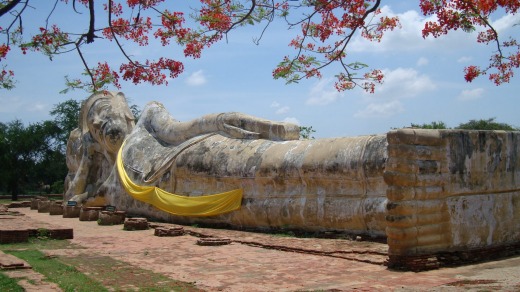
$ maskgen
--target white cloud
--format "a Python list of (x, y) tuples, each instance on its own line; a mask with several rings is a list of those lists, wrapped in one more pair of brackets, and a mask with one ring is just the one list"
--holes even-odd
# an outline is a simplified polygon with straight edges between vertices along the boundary
[(417, 11), (411, 10), (401, 13), (396, 13), (388, 6), (382, 6), (380, 16), (398, 17), (402, 28), (397, 28), (392, 31), (385, 32), (380, 42), (372, 42), (365, 39), (358, 35), (349, 46), (350, 51), (362, 52), (411, 51), (430, 49), (438, 50), (439, 48), (446, 49), (459, 49), (464, 47), (475, 40), (475, 35), (466, 33), (460, 30), (456, 31), (451, 31), (448, 35), (444, 35), (438, 38), (431, 37), (423, 38), (422, 31), (427, 21), (436, 21), (436, 17), (432, 16), (426, 17), (422, 15)]
[(276, 110), (276, 114), (284, 114), (286, 113), (291, 109), (287, 106), (282, 106), (284, 107), (281, 107)]
[(192, 86), (199, 86), (204, 85), (207, 81), (207, 80), (202, 69), (191, 74), (186, 80), (187, 85)]
[(280, 107), (280, 104), (277, 102), (275, 101), (271, 103), (270, 107), (276, 108)]
[(29, 106), (28, 110), (34, 112), (38, 112), (45, 111), (47, 107), (47, 105), (46, 104), (38, 103), (34, 103)]
[(298, 125), (300, 125), (300, 121), (297, 118), (293, 117), (286, 117), (283, 121), (283, 122), (290, 123)]
[(423, 57), (421, 57), (417, 62), (417, 66), (424, 66), (429, 64), (429, 60), (427, 58)]
[(483, 88), (475, 88), (477, 89), (465, 90), (464, 90), (459, 94), (458, 99), (464, 101), (466, 101), (478, 99), (482, 98), (483, 95), (485, 91)]
[(385, 76), (384, 80), (384, 84), (377, 86), (374, 94), (364, 93), (364, 101), (368, 104), (365, 108), (357, 112), (354, 116), (359, 117), (390, 117), (405, 111), (403, 104), (401, 100), (415, 97), (437, 88), (435, 84), (426, 74), (421, 74), (417, 71), (411, 68), (398, 68), (394, 70), (386, 69), (382, 70)]
[(503, 16), (495, 21), (492, 21), (492, 25), (494, 28), (499, 34), (507, 30), (520, 23), (520, 14), (515, 14), (515, 15), (508, 13)]
[(411, 68), (398, 68), (394, 70), (383, 69), (382, 71), (384, 75), (384, 83), (378, 87), (376, 87), (376, 93), (372, 96), (377, 97), (384, 96), (387, 98), (396, 99), (416, 96), (424, 92), (433, 90), (437, 87), (432, 80), (427, 75), (421, 74), (417, 71)]
[(336, 90), (333, 86), (331, 86), (332, 82), (332, 78), (328, 78), (326, 79), (322, 79), (315, 83), (311, 89), (309, 95), (311, 96), (307, 99), (306, 104), (311, 105), (326, 105), (331, 103), (337, 100), (342, 94)]
[(366, 108), (358, 112), (353, 116), (358, 117), (389, 117), (395, 115), (399, 113), (404, 112), (404, 108), (401, 102), (397, 100), (394, 100), (389, 102), (383, 103), (370, 103)]
[(466, 56), (464, 56), (460, 58), (456, 61), (459, 63), (466, 63), (472, 60), (472, 57)]

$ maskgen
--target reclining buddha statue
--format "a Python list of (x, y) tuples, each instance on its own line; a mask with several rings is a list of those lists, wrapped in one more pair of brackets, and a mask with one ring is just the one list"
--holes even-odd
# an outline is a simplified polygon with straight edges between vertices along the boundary
[(271, 121), (236, 112), (211, 114), (186, 122), (176, 121), (158, 102), (150, 102), (144, 109), (136, 124), (122, 93), (107, 92), (93, 95), (82, 105), (80, 127), (71, 133), (67, 155), (69, 170), (65, 199), (79, 202), (86, 206), (99, 206), (112, 205), (129, 213), (177, 223), (203, 222), (228, 225), (233, 227), (264, 229), (288, 228), (310, 231), (344, 231), (378, 236), (385, 234), (386, 190), (383, 175), (387, 154), (385, 135), (307, 140), (299, 140), (299, 127), (293, 124)]

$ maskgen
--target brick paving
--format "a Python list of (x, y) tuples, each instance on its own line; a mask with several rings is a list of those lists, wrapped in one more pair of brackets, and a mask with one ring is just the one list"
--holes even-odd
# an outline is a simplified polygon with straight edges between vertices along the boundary
[[(95, 222), (81, 221), (76, 218), (64, 218), (23, 208), (15, 210), (27, 215), (0, 221), (2, 228), (8, 224), (39, 226), (52, 226), (74, 229), (74, 238), (71, 242), (84, 248), (76, 251), (50, 250), (45, 252), (65, 256), (75, 252), (83, 254), (108, 256), (135, 266), (165, 275), (174, 279), (195, 283), (199, 288), (209, 291), (311, 291), (315, 290), (332, 291), (425, 291), (494, 290), (515, 291), (520, 290), (520, 256), (486, 263), (417, 273), (393, 271), (383, 265), (387, 256), (387, 245), (379, 243), (338, 239), (300, 238), (291, 238), (259, 233), (183, 226), (188, 235), (173, 237), (154, 237), (154, 230), (124, 231), (123, 225), (101, 226)], [(229, 238), (232, 244), (217, 246), (197, 246), (198, 237), (214, 237)], [(158, 224), (162, 226), (178, 227), (172, 224)]]

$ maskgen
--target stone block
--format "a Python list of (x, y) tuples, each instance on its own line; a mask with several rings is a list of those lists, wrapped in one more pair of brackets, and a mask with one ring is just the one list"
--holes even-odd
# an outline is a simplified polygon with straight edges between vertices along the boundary
[(76, 206), (64, 206), (63, 209), (63, 218), (78, 218), (80, 214), (81, 208), (82, 207)]
[(38, 203), (38, 213), (49, 213), (50, 211), (50, 209), (51, 201), (47, 200), (40, 200)]
[(117, 225), (124, 224), (126, 213), (125, 211), (117, 211), (113, 212), (109, 211), (101, 211), (99, 215), (98, 222), (99, 225)]
[(155, 236), (164, 237), (168, 237), (181, 236), (185, 234), (184, 228), (182, 227), (156, 227), (154, 233)]
[(201, 238), (197, 240), (197, 244), (203, 246), (213, 246), (226, 245), (231, 243), (231, 240), (228, 238)]
[(0, 244), (28, 242), (29, 234), (29, 230), (25, 229), (22, 230), (0, 230)]
[(61, 239), (59, 240), (68, 239), (73, 239), (73, 229), (71, 228), (59, 228), (57, 229), (50, 229), (49, 232), (49, 237), (52, 239)]
[(51, 215), (63, 215), (64, 211), (64, 208), (61, 201), (56, 201), (50, 204), (49, 213)]
[(99, 218), (99, 213), (104, 209), (101, 207), (82, 207), (79, 216), (79, 220), (82, 221), (97, 221)]
[(30, 209), (33, 210), (38, 210), (38, 205), (39, 201), (45, 201), (49, 199), (47, 197), (37, 196), (33, 198), (32, 197), (31, 202)]
[(124, 230), (132, 231), (135, 230), (146, 230), (150, 227), (148, 227), (148, 223), (146, 218), (126, 218), (124, 222)]

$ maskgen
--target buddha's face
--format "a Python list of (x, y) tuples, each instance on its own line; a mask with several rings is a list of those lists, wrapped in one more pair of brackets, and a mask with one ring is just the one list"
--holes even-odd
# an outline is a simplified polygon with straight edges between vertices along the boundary
[(126, 103), (122, 104), (117, 99), (109, 98), (101, 98), (94, 103), (88, 112), (87, 121), (90, 132), (94, 139), (101, 144), (111, 153), (117, 153), (125, 138), (130, 132), (133, 126), (133, 117), (129, 117), (127, 111), (125, 111)]

